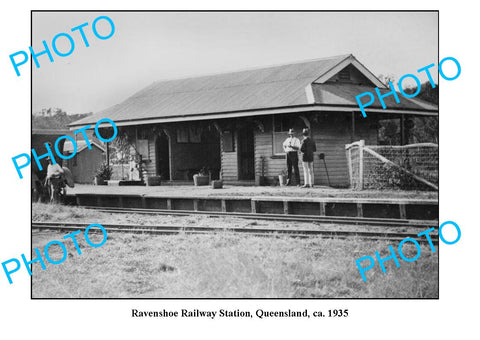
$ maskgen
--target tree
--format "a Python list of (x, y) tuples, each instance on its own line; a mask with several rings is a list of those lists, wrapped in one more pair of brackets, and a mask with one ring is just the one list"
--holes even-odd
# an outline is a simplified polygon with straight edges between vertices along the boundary
[[(422, 143), (427, 142), (438, 143), (438, 138), (439, 124), (438, 117), (433, 117), (417, 117), (413, 118), (414, 126), (411, 132), (413, 140), (410, 142), (417, 143)], [(439, 87), (436, 83), (434, 88), (429, 82), (426, 82), (421, 85), (420, 93), (415, 97), (437, 105), (439, 104)], [(404, 91), (409, 94), (413, 94), (417, 89), (413, 87), (409, 87)]]
[(392, 74), (385, 74), (387, 75), (380, 74), (377, 78), (383, 83), (388, 86), (389, 81), (390, 82), (395, 83), (395, 76)]
[[(408, 143), (424, 143), (429, 142), (438, 144), (438, 117), (425, 116), (427, 117), (412, 117), (413, 127), (409, 130)], [(393, 145), (400, 143), (400, 123), (399, 119), (393, 120), (379, 120), (379, 144)], [(416, 98), (438, 105), (439, 101), (439, 88), (437, 84), (433, 88), (429, 81), (421, 84), (420, 93), (414, 98)], [(390, 81), (395, 84), (395, 77), (392, 75), (379, 75), (378, 78), (387, 84)], [(408, 94), (412, 94), (416, 92), (418, 88), (410, 86), (404, 89), (404, 92)]]
[(68, 114), (60, 108), (45, 108), (38, 112), (32, 114), (32, 129), (50, 129), (65, 130), (69, 128), (68, 125), (73, 122), (79, 120), (88, 116), (93, 113), (75, 114)]

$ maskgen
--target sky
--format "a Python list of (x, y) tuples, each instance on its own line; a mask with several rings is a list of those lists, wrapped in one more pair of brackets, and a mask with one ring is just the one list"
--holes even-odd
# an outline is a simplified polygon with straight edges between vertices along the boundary
[[(392, 74), (397, 80), (406, 73), (417, 74), (416, 70), (429, 64), (438, 62), (438, 14), (434, 12), (219, 12), (33, 12), (32, 45), (34, 51), (42, 51), (44, 39), (50, 47), (53, 38), (57, 33), (69, 32), (76, 44), (73, 53), (65, 58), (53, 54), (54, 62), (50, 62), (46, 55), (39, 56), (40, 69), (33, 65), (32, 78), (33, 113), (49, 107), (60, 108), (70, 114), (100, 111), (118, 103), (155, 81), (234, 71), (248, 68), (274, 65), (345, 54), (352, 54), (375, 75)], [(96, 38), (92, 31), (92, 22), (101, 15), (109, 16), (115, 24), (115, 32), (111, 38), (103, 40)], [(84, 30), (90, 46), (86, 47), (78, 32), (71, 33), (70, 29), (84, 23), (88, 23)], [(106, 21), (99, 21), (97, 28), (101, 35), (109, 34), (109, 27)], [(67, 51), (70, 47), (62, 37), (57, 44), (59, 51)], [(434, 81), (439, 81), (435, 67)], [(419, 77), (423, 81), (428, 80), (424, 75)]]

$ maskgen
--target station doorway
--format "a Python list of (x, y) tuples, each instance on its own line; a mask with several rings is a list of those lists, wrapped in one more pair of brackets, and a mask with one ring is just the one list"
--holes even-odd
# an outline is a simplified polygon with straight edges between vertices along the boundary
[(255, 180), (255, 160), (254, 135), (252, 129), (245, 128), (238, 131), (238, 174), (239, 180)]
[(170, 180), (170, 154), (169, 141), (168, 137), (163, 134), (158, 136), (155, 143), (156, 153), (156, 171), (158, 176), (161, 176), (162, 180)]

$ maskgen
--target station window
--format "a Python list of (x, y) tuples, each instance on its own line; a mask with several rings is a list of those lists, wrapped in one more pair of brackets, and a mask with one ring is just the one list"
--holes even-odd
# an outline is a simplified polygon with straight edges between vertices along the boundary
[(183, 126), (177, 128), (177, 143), (192, 143), (196, 144), (202, 142), (202, 133), (203, 131), (201, 126)]
[(232, 131), (223, 131), (223, 151), (226, 152), (234, 152), (235, 150), (235, 148), (234, 135)]
[(177, 135), (177, 143), (187, 143), (189, 142), (188, 135), (188, 129), (185, 127), (178, 127), (176, 137)]
[(189, 139), (190, 143), (201, 143), (202, 139), (202, 134), (203, 130), (201, 127), (197, 126), (190, 126), (189, 129)]
[(137, 141), (136, 150), (137, 148), (137, 153), (141, 155), (142, 156), (142, 160), (148, 160), (149, 158), (149, 146), (148, 139), (138, 139)]

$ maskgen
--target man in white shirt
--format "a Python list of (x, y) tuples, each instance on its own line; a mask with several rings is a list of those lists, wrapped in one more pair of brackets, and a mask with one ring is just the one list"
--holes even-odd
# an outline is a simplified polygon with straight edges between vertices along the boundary
[(48, 188), (49, 186), (50, 194), (50, 201), (56, 203), (59, 198), (59, 194), (65, 195), (65, 172), (61, 166), (57, 163), (53, 164), (53, 163), (50, 157), (47, 157), (48, 163), (46, 180), (45, 183)]
[(283, 144), (283, 148), (286, 154), (287, 166), (287, 175), (288, 173), (287, 185), (292, 184), (292, 167), (295, 174), (295, 181), (298, 187), (300, 184), (300, 178), (298, 164), (298, 151), (300, 148), (300, 140), (294, 136), (294, 130), (290, 128), (288, 133), (289, 137), (285, 140)]

